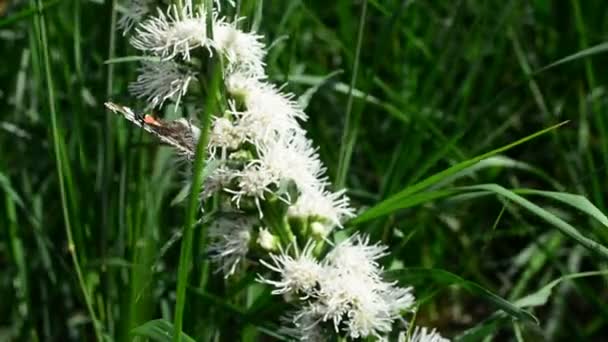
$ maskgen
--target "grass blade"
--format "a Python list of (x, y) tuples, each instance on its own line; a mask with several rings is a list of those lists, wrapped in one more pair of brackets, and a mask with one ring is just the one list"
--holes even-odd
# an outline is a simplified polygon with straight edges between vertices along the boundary
[(56, 109), (54, 87), (51, 68), (50, 55), (45, 19), (45, 15), (43, 11), (43, 4), (41, 0), (37, 0), (36, 4), (38, 12), (39, 34), (39, 38), (43, 60), (43, 64), (47, 86), (53, 143), (53, 147), (58, 176), (61, 202), (62, 206), (65, 231), (73, 264), (85, 302), (86, 306), (92, 322), (97, 341), (102, 341), (102, 334), (80, 266), (77, 249), (72, 236), (72, 231), (66, 187), (66, 179), (64, 179), (64, 166), (69, 167), (69, 163), (64, 158), (65, 144), (63, 140), (64, 133), (60, 129)]
[(556, 129), (568, 122), (563, 122), (547, 128), (523, 138), (505, 146), (496, 149), (459, 163), (445, 170), (435, 174), (413, 185), (406, 188), (398, 193), (379, 203), (366, 211), (351, 221), (350, 224), (359, 224), (381, 216), (387, 215), (401, 208), (400, 202), (405, 201), (407, 197), (438, 183), (443, 180), (465, 169), (474, 165), (482, 160), (506, 151)]
[(358, 129), (358, 120), (352, 124), (353, 94), (353, 90), (356, 86), (361, 48), (365, 26), (367, 10), (367, 0), (364, 0), (361, 11), (355, 56), (353, 70), (353, 74), (351, 80), (348, 97), (345, 116), (345, 122), (341, 142), (339, 155), (340, 157), (337, 170), (335, 186), (339, 189), (344, 187), (349, 166), (355, 142)]
[(512, 303), (490, 291), (478, 284), (474, 282), (466, 280), (454, 274), (444, 270), (439, 269), (417, 268), (407, 268), (385, 272), (385, 275), (390, 279), (396, 280), (403, 284), (411, 284), (415, 282), (422, 282), (427, 286), (431, 284), (436, 284), (444, 287), (456, 285), (462, 288), (474, 295), (481, 297), (515, 318), (536, 323), (538, 324), (538, 319), (528, 311), (524, 310)]
[[(149, 321), (139, 326), (131, 331), (133, 335), (147, 338), (153, 341), (160, 342), (169, 342), (175, 334), (175, 330), (173, 326), (169, 321), (162, 319), (155, 320)], [(182, 332), (180, 337), (187, 342), (195, 342), (195, 340), (186, 334)]]
[(496, 184), (482, 184), (472, 186), (462, 187), (462, 189), (475, 191), (482, 190), (489, 191), (497, 194), (509, 199), (515, 203), (526, 209), (554, 226), (564, 234), (576, 241), (583, 246), (605, 258), (608, 259), (608, 248), (584, 236), (578, 232), (576, 228), (550, 212), (533, 203), (519, 195), (503, 187)]

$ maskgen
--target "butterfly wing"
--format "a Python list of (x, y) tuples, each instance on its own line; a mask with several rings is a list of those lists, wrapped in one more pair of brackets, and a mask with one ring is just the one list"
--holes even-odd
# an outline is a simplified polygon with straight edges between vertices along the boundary
[(135, 125), (156, 136), (160, 140), (176, 149), (181, 154), (190, 159), (194, 158), (196, 142), (194, 140), (195, 133), (198, 133), (198, 128), (192, 125), (184, 119), (166, 122), (154, 119), (150, 120), (133, 112), (130, 108), (110, 102), (106, 102), (105, 106), (116, 114), (120, 114)]

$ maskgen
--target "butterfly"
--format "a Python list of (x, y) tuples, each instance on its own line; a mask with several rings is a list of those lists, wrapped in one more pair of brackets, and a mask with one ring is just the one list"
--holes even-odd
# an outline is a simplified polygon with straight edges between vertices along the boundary
[(200, 129), (189, 120), (182, 118), (176, 120), (166, 121), (156, 118), (148, 114), (143, 115), (134, 113), (130, 108), (110, 102), (106, 102), (105, 106), (115, 113), (121, 115), (134, 124), (157, 137), (162, 142), (173, 147), (182, 155), (191, 160), (194, 158), (197, 144), (200, 136)]

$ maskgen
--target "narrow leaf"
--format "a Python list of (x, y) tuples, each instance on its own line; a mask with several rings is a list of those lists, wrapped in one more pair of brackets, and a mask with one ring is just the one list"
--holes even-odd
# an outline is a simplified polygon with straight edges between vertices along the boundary
[[(399, 203), (403, 201), (409, 196), (430, 187), (455, 174), (460, 171), (472, 166), (485, 159), (503, 152), (529, 141), (553, 130), (563, 125), (568, 122), (562, 122), (562, 123), (552, 126), (523, 138), (512, 143), (475, 157), (452, 166), (447, 169), (433, 175), (409, 187), (381, 202), (375, 206), (369, 209), (351, 221), (351, 224), (359, 224), (375, 218), (389, 214), (394, 211), (401, 208)], [(393, 208), (391, 211), (386, 208)]]
[(582, 50), (543, 67), (535, 71), (534, 74), (538, 74), (549, 69), (572, 61), (590, 56), (608, 51), (608, 42), (605, 42)]
[(579, 233), (577, 229), (554, 214), (542, 208), (519, 195), (496, 184), (482, 184), (461, 188), (467, 190), (483, 190), (490, 191), (509, 199), (515, 203), (528, 210), (554, 226), (564, 234), (590, 250), (608, 259), (608, 249), (599, 243), (588, 238)]
[(514, 192), (524, 195), (530, 194), (533, 195), (538, 195), (553, 199), (573, 207), (589, 215), (598, 221), (606, 227), (608, 227), (608, 217), (603, 213), (586, 198), (584, 196), (561, 192), (545, 191), (533, 189), (518, 189)]
[(457, 275), (441, 269), (415, 268), (404, 269), (389, 271), (385, 273), (387, 278), (399, 281), (402, 284), (410, 284), (422, 281), (427, 286), (433, 283), (440, 286), (458, 286), (466, 290), (472, 294), (480, 297), (493, 304), (499, 309), (516, 318), (537, 323), (538, 319), (529, 312), (517, 306), (474, 282), (466, 280)]
[[(172, 323), (164, 319), (158, 319), (149, 321), (132, 330), (131, 333), (134, 335), (148, 338), (153, 341), (162, 342), (168, 342), (172, 341), (174, 333), (174, 328)], [(182, 332), (181, 335), (182, 340), (188, 342), (195, 342), (195, 340)]]
[(519, 307), (535, 307), (545, 305), (552, 293), (553, 288), (564, 281), (572, 279), (596, 276), (608, 275), (608, 271), (594, 271), (592, 272), (584, 272), (571, 274), (563, 276), (551, 282), (543, 287), (537, 291), (518, 300), (514, 303)]

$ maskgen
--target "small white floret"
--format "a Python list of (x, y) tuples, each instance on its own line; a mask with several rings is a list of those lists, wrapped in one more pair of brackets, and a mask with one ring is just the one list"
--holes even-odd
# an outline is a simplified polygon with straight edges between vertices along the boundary
[(211, 225), (209, 229), (209, 237), (212, 241), (208, 250), (211, 256), (211, 259), (219, 265), (218, 270), (222, 270), (226, 278), (235, 272), (237, 267), (246, 256), (249, 250), (250, 245), (253, 222), (250, 218), (238, 217), (240, 218), (217, 218)]

